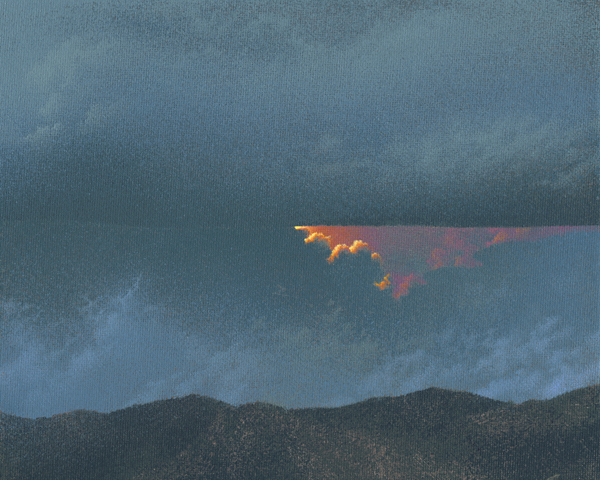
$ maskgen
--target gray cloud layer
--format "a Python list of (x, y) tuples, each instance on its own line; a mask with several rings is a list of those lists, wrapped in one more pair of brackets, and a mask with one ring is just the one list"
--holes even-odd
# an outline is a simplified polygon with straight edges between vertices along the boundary
[(101, 219), (105, 221), (161, 224), (194, 220), (205, 223), (364, 224), (503, 225), (598, 224), (597, 34), (590, 6), (577, 2), (396, 2), (356, 2), (350, 5), (327, 2), (194, 2), (172, 0), (160, 2), (49, 2), (6, 7), (2, 25), (10, 46), (0, 50), (3, 67), (0, 85), (5, 100), (0, 108), (0, 211), (4, 217)]
[(597, 381), (600, 341), (598, 325), (598, 232), (571, 233), (537, 242), (499, 244), (475, 254), (484, 265), (476, 268), (442, 268), (425, 274), (427, 282), (398, 300), (372, 286), (382, 273), (368, 255), (342, 255), (332, 266), (325, 261), (328, 251), (317, 243), (304, 245), (302, 233), (291, 229), (244, 231), (233, 229), (145, 229), (97, 225), (14, 225), (3, 228), (0, 250), (4, 270), (0, 311), (0, 411), (27, 416), (47, 415), (79, 408), (107, 411), (133, 404), (192, 393), (206, 394), (234, 404), (259, 400), (290, 406), (341, 405), (373, 396), (402, 394), (431, 386), (473, 391), (490, 397), (516, 401), (549, 397)]

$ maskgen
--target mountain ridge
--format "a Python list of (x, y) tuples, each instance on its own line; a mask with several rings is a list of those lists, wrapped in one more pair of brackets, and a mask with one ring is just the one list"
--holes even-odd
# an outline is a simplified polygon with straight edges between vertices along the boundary
[(0, 479), (182, 479), (186, 478), (227, 479), (310, 479), (315, 478), (366, 479), (411, 478), (528, 478), (593, 479), (599, 475), (598, 456), (600, 424), (598, 409), (600, 385), (579, 388), (548, 400), (531, 400), (518, 404), (490, 399), (472, 393), (432, 388), (401, 396), (377, 397), (342, 407), (289, 409), (261, 402), (233, 406), (221, 401), (195, 394), (133, 406), (107, 413), (82, 410), (33, 419), (0, 414)]

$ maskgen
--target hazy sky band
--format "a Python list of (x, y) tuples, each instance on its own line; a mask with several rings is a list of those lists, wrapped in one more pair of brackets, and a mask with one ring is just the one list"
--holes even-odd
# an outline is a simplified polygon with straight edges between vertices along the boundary
[(517, 228), (453, 228), (402, 226), (391, 227), (347, 226), (297, 226), (296, 229), (306, 232), (305, 243), (318, 242), (325, 242), (331, 251), (327, 260), (332, 263), (344, 252), (356, 254), (363, 250), (369, 251), (373, 260), (380, 262), (385, 277), (374, 284), (383, 290), (391, 285), (395, 299), (409, 293), (409, 288), (415, 284), (425, 285), (424, 273), (444, 267), (458, 267), (469, 268), (481, 266), (481, 262), (473, 257), (480, 249), (507, 242), (535, 241), (551, 236), (584, 231), (598, 231), (598, 227), (557, 226), (549, 227)]
[(550, 1), (496, 2), (366, 2), (344, 6), (330, 1), (270, 2), (191, 2), (183, 0), (136, 3), (125, 1), (39, 2), (32, 0), (4, 5), (1, 26), (7, 47), (0, 49), (2, 102), (0, 113), (0, 212), (5, 219), (72, 219), (150, 225), (201, 223), (239, 225), (421, 225), (467, 227), (570, 225), (598, 224), (598, 40), (592, 13), (586, 3)]

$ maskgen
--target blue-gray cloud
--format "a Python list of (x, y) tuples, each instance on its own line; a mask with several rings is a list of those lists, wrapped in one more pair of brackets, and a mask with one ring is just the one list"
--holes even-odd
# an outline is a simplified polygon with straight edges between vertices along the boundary
[[(440, 333), (437, 352), (430, 349), (417, 349), (409, 353), (390, 357), (364, 377), (358, 389), (363, 397), (404, 394), (427, 388), (432, 385), (444, 388), (471, 391), (490, 398), (520, 402), (533, 398), (548, 399), (571, 390), (596, 383), (598, 379), (600, 334), (598, 330), (588, 336), (577, 346), (573, 346), (570, 338), (573, 334), (573, 327), (561, 325), (565, 319), (547, 318), (534, 326), (526, 335), (492, 331), (459, 335), (451, 328)], [(465, 356), (448, 356), (444, 348), (451, 350), (463, 347)]]
[[(233, 404), (262, 400), (289, 407), (337, 406), (376, 396), (403, 394), (433, 386), (471, 391), (496, 399), (522, 401), (533, 398), (549, 398), (597, 381), (598, 359), (600, 338), (597, 330), (580, 341), (572, 340), (581, 336), (561, 318), (547, 318), (528, 327), (525, 334), (487, 330), (476, 333), (456, 324), (428, 337), (429, 346), (405, 349), (402, 353), (392, 354), (373, 338), (355, 336), (339, 311), (318, 316), (319, 324), (304, 327), (282, 326), (270, 329), (259, 319), (243, 339), (220, 347), (208, 334), (186, 331), (165, 322), (165, 311), (139, 302), (133, 289), (126, 294), (115, 298), (83, 319), (90, 325), (71, 326), (62, 347), (40, 340), (41, 332), (21, 326), (3, 327), (3, 352), (0, 363), (0, 403), (4, 412), (33, 417), (44, 416), (80, 408), (108, 411), (134, 404), (193, 393), (208, 395)], [(4, 315), (16, 315), (17, 305), (4, 305)], [(87, 328), (90, 334), (85, 336), (77, 330)]]
[(0, 85), (5, 101), (0, 108), (0, 170), (0, 207), (4, 217), (61, 217), (148, 224), (193, 221), (234, 224), (245, 221), (293, 224), (378, 224), (423, 223), (442, 225), (513, 225), (597, 223), (597, 37), (589, 7), (575, 2), (415, 2), (369, 2), (342, 6), (330, 2), (169, 2), (54, 2), (22, 8), (7, 8), (2, 25), (12, 47), (0, 51), (3, 68)]

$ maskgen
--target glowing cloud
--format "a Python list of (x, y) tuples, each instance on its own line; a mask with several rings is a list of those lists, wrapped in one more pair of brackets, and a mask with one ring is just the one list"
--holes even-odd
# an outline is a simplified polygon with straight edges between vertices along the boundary
[(422, 285), (425, 285), (426, 283), (423, 277), (418, 273), (412, 273), (407, 276), (397, 275), (393, 275), (394, 283), (395, 287), (394, 288), (393, 297), (398, 298), (403, 295), (407, 295), (411, 286), (415, 283)]
[[(332, 250), (330, 257), (328, 258), (328, 262), (331, 263), (339, 256), (340, 252), (345, 251), (355, 254), (360, 250), (365, 249), (369, 249), (369, 245), (361, 240), (354, 240), (351, 246), (344, 244), (337, 244)], [(379, 256), (376, 252), (371, 255)]]
[(391, 283), (389, 279), (390, 274), (387, 274), (381, 282), (375, 282), (374, 285), (378, 287), (380, 290), (384, 290), (385, 289), (391, 285)]
[(385, 274), (382, 280), (373, 284), (381, 290), (393, 286), (393, 296), (397, 298), (408, 294), (411, 287), (415, 285), (425, 285), (424, 273), (444, 267), (474, 268), (483, 265), (473, 257), (478, 250), (511, 241), (533, 241), (574, 231), (596, 230), (600, 227), (572, 227), (566, 226), (519, 228), (453, 228), (400, 226), (378, 227), (348, 226), (297, 226), (296, 229), (304, 231), (307, 235), (305, 243), (320, 241), (326, 243), (331, 251), (327, 261), (332, 264), (344, 252), (355, 254), (362, 250), (370, 250), (372, 260), (380, 262)]
[[(323, 241), (328, 242), (329, 238), (319, 232), (313, 232), (305, 239), (305, 243), (309, 243), (317, 241)], [(296, 229), (300, 229), (300, 227), (296, 227)]]

